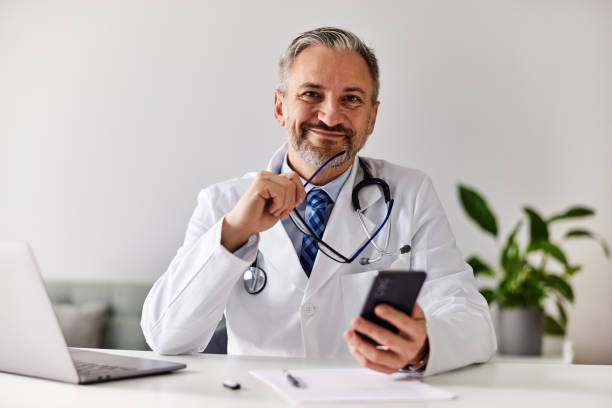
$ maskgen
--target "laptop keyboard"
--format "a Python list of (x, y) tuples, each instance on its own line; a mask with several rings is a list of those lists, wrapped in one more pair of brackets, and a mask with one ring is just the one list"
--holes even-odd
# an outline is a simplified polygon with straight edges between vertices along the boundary
[(133, 371), (133, 368), (102, 364), (88, 362), (84, 362), (74, 361), (75, 366), (78, 373), (82, 376), (92, 377), (97, 377), (100, 379), (113, 377), (117, 375), (122, 374), (128, 371)]

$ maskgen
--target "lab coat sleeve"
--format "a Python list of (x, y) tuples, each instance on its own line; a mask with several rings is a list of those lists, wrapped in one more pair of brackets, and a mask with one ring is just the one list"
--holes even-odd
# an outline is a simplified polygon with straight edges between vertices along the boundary
[(414, 204), (413, 220), (414, 230), (412, 240), (411, 265), (413, 269), (426, 271), (428, 276), (419, 296), (418, 302), (425, 314), (430, 347), (430, 355), (424, 375), (430, 375), (475, 363), (488, 361), (496, 351), (497, 343), (488, 305), (486, 301), (477, 288), (472, 269), (464, 260), (457, 246), (445, 213), (429, 178), (425, 176), (416, 196)]
[(227, 300), (232, 289), (244, 271), (255, 260), (259, 236), (254, 234), (239, 251), (240, 257), (227, 251), (221, 244), (221, 230), (224, 213), (231, 208), (228, 204), (215, 199), (214, 189), (205, 189), (200, 193), (197, 207), (189, 222), (184, 243), (177, 253), (167, 270), (154, 284), (143, 305), (141, 325), (146, 340), (151, 349), (160, 354), (178, 354), (202, 351), (210, 340), (218, 323), (222, 317)]

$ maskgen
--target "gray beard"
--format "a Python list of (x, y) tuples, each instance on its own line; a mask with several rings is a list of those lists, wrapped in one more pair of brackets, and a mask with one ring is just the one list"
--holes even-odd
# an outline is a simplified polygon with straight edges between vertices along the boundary
[[(292, 134), (289, 140), (290, 145), (302, 160), (315, 167), (320, 167), (330, 158), (342, 150), (332, 151), (324, 148), (311, 146), (306, 137), (306, 131), (302, 130), (299, 135)], [(333, 160), (325, 167), (333, 168), (338, 167), (353, 159), (357, 152), (354, 147), (351, 137), (345, 135), (343, 149), (347, 152)]]
[[(290, 130), (289, 144), (302, 160), (315, 167), (320, 167), (329, 159), (342, 150), (333, 151), (324, 147), (315, 147), (310, 144), (307, 139), (306, 134), (310, 126), (307, 124), (302, 124), (299, 135)], [(356, 148), (353, 143), (354, 139), (354, 135), (352, 131), (348, 131), (344, 138), (344, 144), (343, 149), (347, 152), (333, 160), (325, 167), (333, 168), (338, 167), (349, 161), (352, 161), (358, 152), (365, 144), (366, 138), (364, 138), (364, 144)], [(371, 124), (372, 111), (370, 111), (368, 122), (368, 129)], [(342, 128), (335, 127), (328, 130), (342, 130)], [(324, 124), (322, 127), (325, 128)]]

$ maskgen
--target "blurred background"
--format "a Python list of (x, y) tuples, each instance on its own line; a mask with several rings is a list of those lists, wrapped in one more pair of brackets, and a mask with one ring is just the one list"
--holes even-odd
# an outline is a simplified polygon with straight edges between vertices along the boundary
[[(598, 213), (580, 223), (612, 242), (612, 2), (607, 0), (419, 1), (223, 1), (65, 1), (0, 0), (0, 240), (27, 240), (32, 244), (45, 280), (151, 284), (165, 269), (180, 245), (200, 188), (265, 167), (270, 156), (287, 136), (273, 121), (272, 104), (279, 56), (293, 38), (305, 30), (329, 24), (351, 30), (377, 51), (381, 70), (381, 102), (376, 129), (362, 153), (426, 171), (431, 176), (465, 257), (475, 253), (496, 265), (501, 243), (482, 233), (463, 213), (457, 194), (458, 182), (474, 187), (486, 197), (499, 222), (502, 237), (514, 226), (524, 205), (531, 205), (547, 216), (579, 203), (595, 209)], [(575, 363), (612, 363), (612, 265), (595, 242), (576, 240), (563, 245), (571, 259), (585, 268), (572, 280), (576, 301), (569, 309), (568, 338), (574, 342)]]

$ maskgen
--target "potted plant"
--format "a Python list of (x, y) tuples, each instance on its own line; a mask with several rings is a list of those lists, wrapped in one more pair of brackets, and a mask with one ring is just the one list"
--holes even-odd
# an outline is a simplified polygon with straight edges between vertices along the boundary
[[(499, 242), (499, 265), (495, 267), (486, 263), (481, 257), (474, 255), (466, 259), (473, 269), (475, 275), (488, 276), (494, 285), (479, 290), (490, 304), (496, 303), (499, 307), (499, 348), (501, 353), (525, 355), (541, 355), (542, 333), (565, 336), (568, 320), (566, 310), (567, 304), (574, 302), (574, 292), (569, 280), (581, 270), (581, 265), (570, 262), (560, 243), (551, 237), (550, 226), (558, 222), (595, 215), (594, 210), (583, 206), (574, 206), (564, 211), (545, 218), (532, 207), (523, 207), (524, 216), (515, 225), (503, 242)], [(484, 231), (497, 240), (499, 232), (496, 218), (485, 200), (478, 192), (464, 185), (459, 185), (458, 189), (460, 201), (467, 215)], [(582, 227), (573, 227), (566, 231), (561, 240), (587, 238), (599, 241), (607, 258), (611, 255), (605, 241), (595, 234)], [(517, 236), (525, 223), (528, 229), (526, 241), (522, 246)], [(554, 313), (544, 311), (543, 305), (546, 298), (554, 307)]]

